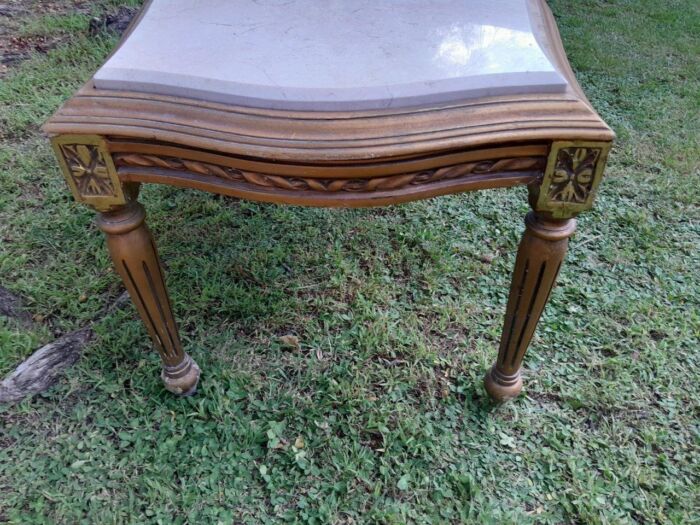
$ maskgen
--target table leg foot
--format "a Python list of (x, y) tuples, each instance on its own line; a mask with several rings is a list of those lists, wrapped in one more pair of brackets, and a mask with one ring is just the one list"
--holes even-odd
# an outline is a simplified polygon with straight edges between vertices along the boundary
[(194, 395), (196, 391), (200, 375), (200, 369), (196, 362), (185, 352), (183, 361), (180, 365), (170, 366), (164, 364), (161, 375), (161, 378), (167, 390), (176, 395), (184, 397)]
[(492, 399), (497, 402), (503, 402), (518, 396), (522, 389), (523, 383), (520, 369), (514, 375), (507, 375), (499, 372), (495, 364), (487, 373), (484, 379), (484, 385), (487, 392)]

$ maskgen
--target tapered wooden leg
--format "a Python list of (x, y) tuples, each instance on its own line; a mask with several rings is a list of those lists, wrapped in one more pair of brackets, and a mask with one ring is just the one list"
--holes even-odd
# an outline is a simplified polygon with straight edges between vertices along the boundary
[(497, 401), (503, 401), (518, 395), (522, 387), (521, 364), (538, 322), (556, 279), (568, 246), (568, 238), (573, 234), (576, 224), (575, 219), (566, 219), (560, 220), (548, 219), (531, 211), (526, 218), (526, 229), (518, 250), (497, 362), (485, 377), (485, 387), (490, 396)]
[(124, 283), (163, 361), (162, 379), (167, 390), (179, 395), (189, 395), (195, 393), (200, 373), (198, 366), (182, 348), (162, 272), (156, 248), (151, 235), (144, 222), (145, 214), (143, 207), (135, 200), (116, 210), (100, 214), (97, 221), (100, 228), (106, 233), (108, 248), (114, 264)]

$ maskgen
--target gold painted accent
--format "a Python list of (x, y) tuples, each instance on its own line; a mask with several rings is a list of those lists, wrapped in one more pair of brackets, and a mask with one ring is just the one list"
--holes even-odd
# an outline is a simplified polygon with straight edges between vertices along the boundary
[(118, 177), (112, 158), (106, 145), (106, 141), (101, 137), (92, 135), (60, 135), (51, 139), (52, 145), (61, 167), (65, 178), (76, 200), (91, 206), (100, 211), (106, 211), (115, 206), (125, 204), (127, 201)]
[(592, 207), (597, 188), (602, 178), (611, 144), (607, 142), (553, 142), (543, 180), (539, 188), (535, 188), (536, 196), (536, 210), (550, 213), (553, 218), (569, 218)]

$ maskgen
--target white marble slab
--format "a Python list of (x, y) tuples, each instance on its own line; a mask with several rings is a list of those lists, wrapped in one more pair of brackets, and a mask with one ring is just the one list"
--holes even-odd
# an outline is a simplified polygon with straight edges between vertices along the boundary
[(216, 102), (277, 109), (346, 110), (400, 107), (461, 100), (481, 96), (536, 92), (563, 92), (567, 83), (556, 70), (538, 43), (539, 16), (530, 0), (153, 0), (148, 12), (123, 45), (94, 76), (95, 86), (101, 88), (180, 96)]

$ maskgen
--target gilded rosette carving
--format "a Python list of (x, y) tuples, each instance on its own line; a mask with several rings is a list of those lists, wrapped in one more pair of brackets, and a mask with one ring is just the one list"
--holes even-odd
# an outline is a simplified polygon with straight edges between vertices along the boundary
[(568, 218), (592, 207), (596, 191), (601, 181), (611, 144), (594, 142), (554, 142), (552, 146), (543, 178), (540, 185), (531, 187), (531, 194), (537, 211), (549, 212), (553, 218)]
[(116, 205), (124, 204), (126, 200), (113, 162), (104, 140), (97, 136), (71, 135), (62, 135), (52, 139), (52, 144), (66, 180), (76, 199), (101, 211), (105, 211)]

